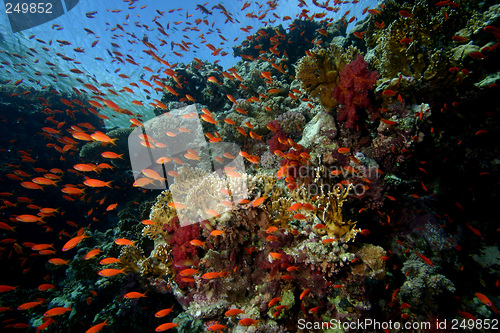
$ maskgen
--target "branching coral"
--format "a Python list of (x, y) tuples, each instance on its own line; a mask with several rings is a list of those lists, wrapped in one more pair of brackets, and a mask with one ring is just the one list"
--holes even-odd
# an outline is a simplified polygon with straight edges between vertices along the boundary
[(346, 50), (334, 44), (327, 49), (320, 48), (310, 51), (310, 54), (300, 59), (296, 69), (297, 73), (296, 78), (302, 82), (302, 89), (306, 91), (311, 97), (318, 98), (323, 106), (329, 109), (337, 105), (337, 101), (331, 96), (331, 92), (340, 82), (339, 72), (343, 69), (345, 65), (355, 58), (360, 52), (354, 47), (350, 47)]
[(347, 199), (349, 192), (352, 188), (352, 184), (350, 184), (346, 187), (334, 186), (333, 191), (329, 191), (320, 195), (317, 200), (318, 204), (318, 209), (315, 213), (316, 217), (318, 217), (326, 227), (326, 229), (317, 229), (319, 234), (327, 234), (329, 237), (346, 242), (353, 239), (359, 230), (355, 229), (356, 222), (348, 221), (347, 222), (343, 220), (342, 211), (343, 204)]

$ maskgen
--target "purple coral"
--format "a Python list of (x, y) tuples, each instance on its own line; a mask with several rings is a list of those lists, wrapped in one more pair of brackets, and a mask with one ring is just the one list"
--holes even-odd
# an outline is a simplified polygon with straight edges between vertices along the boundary
[(368, 92), (374, 88), (378, 76), (378, 72), (368, 70), (368, 65), (361, 54), (356, 59), (346, 66), (340, 73), (340, 84), (333, 90), (332, 95), (341, 105), (338, 111), (337, 120), (340, 122), (345, 122), (345, 126), (350, 129), (354, 128), (359, 117), (356, 110), (360, 108), (370, 108), (370, 101), (368, 97)]

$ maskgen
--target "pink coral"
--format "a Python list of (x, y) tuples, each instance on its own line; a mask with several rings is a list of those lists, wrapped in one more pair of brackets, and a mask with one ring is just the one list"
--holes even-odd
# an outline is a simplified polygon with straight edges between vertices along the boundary
[(356, 59), (346, 66), (340, 73), (340, 83), (332, 92), (333, 97), (342, 105), (338, 110), (337, 120), (341, 122), (345, 121), (345, 126), (348, 128), (354, 128), (359, 117), (356, 109), (363, 108), (369, 108), (371, 104), (368, 95), (369, 91), (373, 89), (379, 74), (375, 71), (368, 70), (368, 65), (361, 54)]

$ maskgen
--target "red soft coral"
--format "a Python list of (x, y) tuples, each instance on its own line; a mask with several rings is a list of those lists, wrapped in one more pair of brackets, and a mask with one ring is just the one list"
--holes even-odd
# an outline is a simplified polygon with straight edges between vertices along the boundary
[(286, 135), (279, 124), (277, 120), (275, 120), (268, 123), (277, 130), (275, 133), (267, 142), (271, 154), (274, 154), (276, 150), (285, 151), (288, 147), (288, 146), (279, 142), (279, 139), (285, 140), (287, 139)]
[[(194, 239), (198, 239), (201, 233), (201, 229), (198, 224), (193, 224), (182, 227), (180, 225), (177, 217), (174, 217), (170, 223), (170, 225), (167, 229), (167, 232), (172, 234), (172, 238), (167, 243), (172, 246), (172, 258), (174, 265), (174, 269), (178, 272), (188, 267), (183, 264), (183, 262), (191, 260), (198, 260), (198, 248), (189, 242)], [(182, 280), (180, 274), (176, 274), (176, 281), (181, 288), (188, 286), (190, 285)]]
[(370, 100), (368, 97), (368, 92), (374, 88), (378, 76), (378, 72), (368, 70), (368, 65), (361, 54), (356, 59), (346, 66), (340, 73), (340, 84), (333, 90), (332, 95), (341, 105), (338, 111), (337, 119), (340, 123), (345, 121), (345, 126), (348, 128), (354, 128), (359, 117), (357, 113), (357, 108), (370, 108)]

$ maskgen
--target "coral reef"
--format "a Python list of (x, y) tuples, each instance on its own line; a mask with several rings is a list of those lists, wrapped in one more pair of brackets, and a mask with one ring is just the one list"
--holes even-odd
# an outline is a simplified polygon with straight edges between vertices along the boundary
[[(5, 271), (0, 282), (1, 330), (21, 329), (43, 331), (97, 331), (159, 331), (170, 327), (172, 331), (289, 332), (322, 331), (298, 327), (299, 321), (314, 323), (336, 320), (346, 323), (370, 318), (379, 322), (434, 322), (466, 319), (469, 325), (496, 319), (499, 305), (498, 190), (500, 167), (499, 72), (500, 6), (493, 0), (464, 2), (419, 0), (413, 3), (389, 0), (369, 7), (361, 2), (315, 1), (298, 3), (296, 18), (278, 15), (279, 1), (241, 3), (244, 18), (227, 10), (224, 2), (186, 9), (185, 18), (162, 27), (164, 20), (184, 14), (178, 10), (157, 9), (152, 27), (135, 22), (139, 30), (161, 32), (160, 47), (147, 37), (137, 38), (133, 25), (110, 27), (101, 36), (120, 39), (119, 30), (126, 32), (130, 47), (122, 57), (116, 40), (108, 53), (124, 75), (103, 66), (107, 84), (91, 71), (73, 80), (88, 64), (59, 53), (50, 62), (37, 61), (63, 46), (71, 52), (63, 40), (45, 45), (43, 39), (21, 37), (0, 51), (0, 68), (6, 77), (0, 81), (0, 147), (2, 152), (0, 205), (0, 255)], [(223, 28), (239, 29), (234, 54), (242, 60), (228, 68), (222, 66), (231, 42)], [(36, 81), (28, 70), (49, 65), (50, 73), (35, 72)], [(113, 143), (95, 141), (97, 131), (107, 134)], [(215, 25), (216, 10), (232, 24)], [(254, 27), (237, 25), (247, 19), (261, 22)], [(103, 51), (95, 41), (85, 52)], [(322, 328), (326, 331), (354, 331), (350, 328)], [(45, 314), (56, 309), (65, 312), (52, 317)], [(34, 43), (34, 47), (24, 50), (23, 43)], [(133, 103), (133, 112), (121, 107)]]

